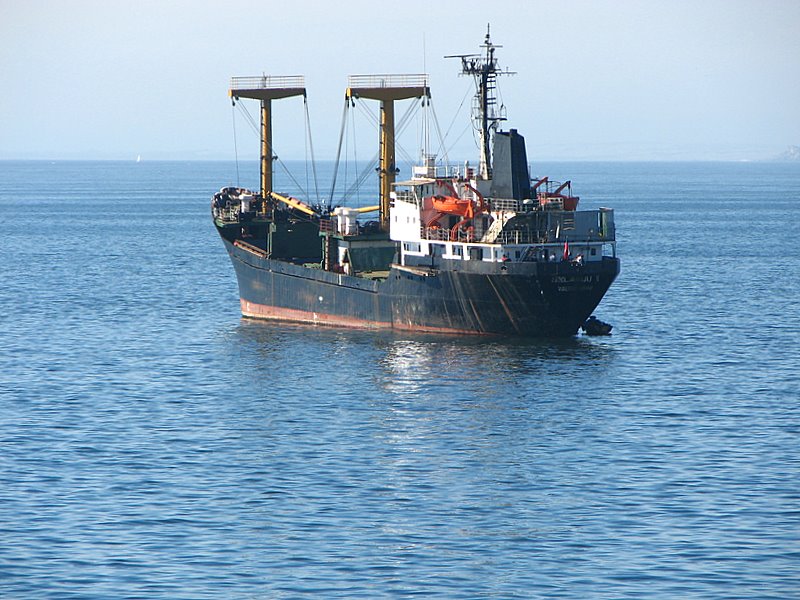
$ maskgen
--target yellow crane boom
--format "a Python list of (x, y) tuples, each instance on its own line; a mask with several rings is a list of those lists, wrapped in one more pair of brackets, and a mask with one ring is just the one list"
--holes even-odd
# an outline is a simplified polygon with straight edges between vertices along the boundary
[(284, 196), (273, 191), (267, 195), (272, 198), (286, 204), (291, 207), (301, 211), (310, 216), (320, 216), (313, 208), (301, 201), (295, 198)]

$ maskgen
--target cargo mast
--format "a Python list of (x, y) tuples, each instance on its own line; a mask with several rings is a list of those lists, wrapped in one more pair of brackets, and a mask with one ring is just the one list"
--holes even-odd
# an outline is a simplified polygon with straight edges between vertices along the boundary
[(260, 100), (261, 112), (261, 124), (260, 128), (261, 148), (260, 161), (261, 195), (265, 200), (273, 190), (273, 160), (276, 158), (273, 153), (272, 138), (272, 111), (271, 106), (272, 100), (301, 95), (305, 97), (306, 93), (303, 76), (268, 76), (264, 75), (259, 77), (236, 77), (231, 79), (229, 91), (229, 96), (235, 101), (241, 98), (247, 98)]
[(394, 101), (413, 98), (430, 97), (427, 75), (357, 75), (350, 76), (346, 93), (346, 101), (356, 98), (380, 100), (380, 152), (379, 175), (380, 205), (380, 223), (382, 231), (389, 231), (389, 212), (390, 194), (396, 177), (397, 169), (395, 159), (395, 134)]

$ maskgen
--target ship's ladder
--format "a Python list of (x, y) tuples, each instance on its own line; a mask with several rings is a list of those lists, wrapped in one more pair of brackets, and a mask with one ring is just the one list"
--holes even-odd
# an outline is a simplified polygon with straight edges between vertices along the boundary
[(482, 238), (480, 243), (494, 243), (502, 231), (507, 222), (516, 214), (514, 211), (501, 211), (498, 218), (493, 221)]

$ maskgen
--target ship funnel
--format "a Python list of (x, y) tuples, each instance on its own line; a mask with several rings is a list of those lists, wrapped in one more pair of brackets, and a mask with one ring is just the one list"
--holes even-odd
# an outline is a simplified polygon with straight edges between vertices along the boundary
[(491, 197), (521, 200), (529, 199), (531, 195), (531, 189), (524, 137), (517, 133), (517, 129), (512, 129), (508, 132), (495, 132), (493, 148), (493, 176), (491, 186)]

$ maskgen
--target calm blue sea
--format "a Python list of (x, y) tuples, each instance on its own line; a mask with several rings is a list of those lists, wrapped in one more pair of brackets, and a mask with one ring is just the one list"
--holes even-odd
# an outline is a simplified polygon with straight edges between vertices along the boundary
[[(9, 598), (370, 598), (415, 596), (451, 598), (800, 598), (800, 165), (771, 163), (534, 163), (534, 174), (572, 180), (584, 207), (613, 206), (616, 212), (622, 273), (595, 314), (615, 326), (612, 337), (543, 341), (427, 337), (267, 324), (241, 320), (234, 272), (210, 221), (210, 195), (224, 185), (238, 183), (234, 162), (20, 162), (0, 162), (0, 506), (0, 597)], [(256, 166), (240, 165), (241, 184), (257, 186)]]

